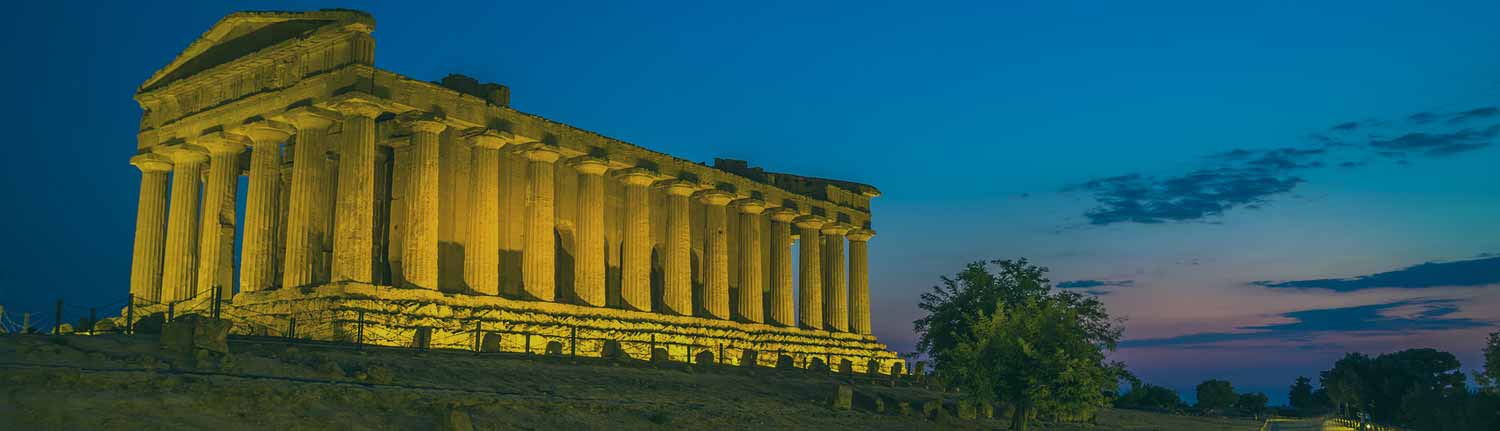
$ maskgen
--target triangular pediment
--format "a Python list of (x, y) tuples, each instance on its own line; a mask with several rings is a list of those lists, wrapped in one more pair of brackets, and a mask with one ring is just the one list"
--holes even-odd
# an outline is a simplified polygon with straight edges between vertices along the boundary
[(373, 27), (373, 19), (368, 13), (352, 10), (339, 9), (302, 12), (251, 11), (234, 13), (223, 18), (179, 54), (171, 63), (159, 70), (139, 88), (138, 93), (149, 91), (288, 40), (304, 37), (325, 26), (341, 26), (353, 23), (363, 23)]

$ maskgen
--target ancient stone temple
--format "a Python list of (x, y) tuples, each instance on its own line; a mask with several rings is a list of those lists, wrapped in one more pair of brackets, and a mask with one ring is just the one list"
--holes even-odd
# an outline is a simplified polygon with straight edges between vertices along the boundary
[(144, 111), (132, 164), (142, 172), (131, 281), (136, 317), (170, 308), (177, 314), (206, 310), (217, 298), (238, 332), (377, 344), (591, 355), (615, 354), (680, 361), (803, 367), (821, 364), (856, 372), (901, 370), (905, 363), (871, 335), (867, 246), (873, 235), (869, 203), (880, 192), (868, 185), (764, 171), (737, 160), (715, 160), (712, 166), (695, 163), (509, 108), (509, 88), (453, 74), (439, 82), (420, 81), (376, 68), (373, 17), (356, 10), (302, 12), (242, 12), (223, 18), (141, 86), (135, 97)]

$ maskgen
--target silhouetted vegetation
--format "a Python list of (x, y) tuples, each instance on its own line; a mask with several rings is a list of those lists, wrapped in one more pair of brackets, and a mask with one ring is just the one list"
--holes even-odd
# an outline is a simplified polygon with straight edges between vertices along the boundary
[(1495, 360), (1500, 359), (1500, 333), (1491, 334), (1485, 349), (1484, 369), (1474, 374), (1479, 388), (1468, 388), (1459, 361), (1450, 353), (1428, 348), (1409, 349), (1373, 357), (1358, 353), (1350, 353), (1336, 362), (1332, 368), (1320, 373), (1321, 391), (1311, 391), (1308, 379), (1300, 378), (1292, 385), (1290, 396), (1292, 407), (1304, 414), (1314, 414), (1325, 410), (1347, 418), (1364, 418), (1371, 422), (1422, 431), (1473, 430), (1500, 430), (1500, 389), (1496, 388), (1495, 377), (1500, 368)]
[(1025, 259), (992, 261), (997, 273), (984, 262), (972, 262), (952, 278), (942, 277), (942, 284), (923, 294), (919, 307), (929, 314), (913, 323), (919, 338), (918, 349), (933, 361), (936, 376), (978, 402), (1002, 402), (1012, 407), (1012, 429), (1025, 430), (1031, 417), (1052, 420), (1074, 420), (1091, 418), (1096, 411), (1108, 405), (1108, 397), (1125, 371), (1122, 364), (1105, 362), (1105, 353), (1114, 349), (1123, 330), (1097, 299), (1070, 292), (1052, 290), (1044, 268), (1030, 265)]
[(1206, 413), (1213, 413), (1227, 409), (1233, 406), (1238, 397), (1231, 383), (1224, 380), (1211, 379), (1203, 382), (1196, 386), (1197, 408)]
[(1122, 394), (1115, 399), (1114, 406), (1120, 408), (1180, 414), (1186, 411), (1187, 407), (1175, 390), (1151, 384), (1145, 384), (1135, 381), (1128, 392)]

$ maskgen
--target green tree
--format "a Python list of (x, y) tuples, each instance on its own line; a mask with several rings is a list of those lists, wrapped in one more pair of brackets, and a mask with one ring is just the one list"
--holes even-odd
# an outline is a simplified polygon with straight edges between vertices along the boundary
[(1186, 406), (1181, 400), (1179, 395), (1175, 390), (1151, 384), (1141, 384), (1137, 381), (1128, 392), (1118, 397), (1115, 402), (1115, 407), (1122, 408), (1163, 412), (1182, 412)]
[[(1090, 416), (1099, 408), (1107, 405), (1108, 397), (1125, 374), (1123, 364), (1105, 362), (1105, 353), (1116, 348), (1122, 330), (1117, 321), (1111, 320), (1100, 301), (1073, 292), (1053, 292), (1045, 276), (1046, 270), (1021, 259), (971, 263), (953, 277), (942, 277), (942, 283), (923, 295), (919, 307), (929, 314), (913, 323), (919, 338), (917, 349), (928, 356), (938, 377), (979, 401), (1004, 401), (1014, 406), (1013, 428), (1024, 431), (1031, 416), (1047, 418), (1073, 418)], [(990, 265), (999, 270), (991, 273)]]
[(1234, 403), (1234, 408), (1248, 415), (1258, 418), (1268, 410), (1267, 405), (1269, 401), (1268, 396), (1263, 393), (1258, 392), (1239, 394)]
[(1207, 412), (1217, 411), (1231, 407), (1237, 401), (1238, 397), (1231, 383), (1224, 380), (1211, 379), (1203, 382), (1196, 386), (1197, 408)]
[(1290, 407), (1294, 409), (1301, 415), (1306, 415), (1310, 413), (1314, 410), (1314, 389), (1311, 384), (1311, 379), (1299, 375), (1296, 379), (1290, 389), (1288, 399)]
[(1489, 333), (1487, 342), (1483, 350), (1483, 354), (1484, 362), (1482, 371), (1476, 371), (1474, 376), (1481, 389), (1492, 394), (1500, 395), (1500, 332)]

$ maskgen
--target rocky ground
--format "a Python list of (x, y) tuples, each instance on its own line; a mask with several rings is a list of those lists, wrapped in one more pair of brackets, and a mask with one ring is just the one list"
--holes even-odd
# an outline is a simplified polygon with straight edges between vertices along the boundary
[[(260, 339), (230, 339), (228, 355), (199, 349), (190, 353), (162, 349), (155, 335), (74, 336), (0, 335), (0, 429), (123, 430), (212, 429), (218, 431), (249, 429), (303, 430), (512, 429), (1001, 429), (1002, 419), (960, 419), (953, 395), (932, 390), (907, 378), (844, 376), (804, 371), (606, 361), (597, 359), (381, 348), (357, 350), (344, 346), (297, 343)], [(1040, 429), (1175, 429), (1151, 425), (1151, 413), (1106, 411), (1097, 425), (1061, 424)], [(1260, 424), (1247, 421), (1198, 422), (1194, 429), (1255, 430)], [(840, 384), (853, 389), (852, 409), (837, 409), (832, 405)], [(935, 419), (922, 414), (924, 402), (947, 399)], [(906, 415), (901, 415), (901, 404), (910, 406)]]

